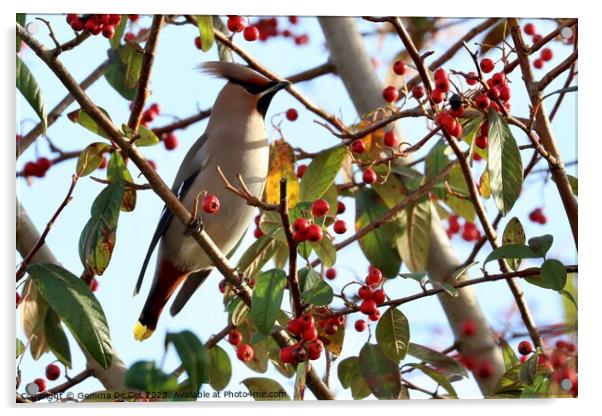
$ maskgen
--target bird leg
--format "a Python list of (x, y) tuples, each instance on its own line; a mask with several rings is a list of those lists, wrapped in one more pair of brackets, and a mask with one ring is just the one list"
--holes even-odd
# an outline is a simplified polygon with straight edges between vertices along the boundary
[(206, 194), (206, 191), (202, 191), (197, 194), (195, 198), (192, 215), (193, 220), (187, 225), (183, 233), (184, 237), (189, 237), (196, 233), (200, 233), (204, 228), (204, 223), (202, 219), (198, 215), (198, 205), (200, 196)]

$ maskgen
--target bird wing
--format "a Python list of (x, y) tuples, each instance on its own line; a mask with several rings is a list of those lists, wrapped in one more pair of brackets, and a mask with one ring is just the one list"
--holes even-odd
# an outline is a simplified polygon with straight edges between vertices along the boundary
[[(208, 155), (202, 155), (202, 146), (207, 142), (209, 136), (205, 133), (193, 144), (187, 153), (179, 169), (171, 189), (182, 202), (187, 192), (194, 181), (206, 165), (208, 161)], [(165, 205), (158, 224), (152, 238), (144, 260), (142, 266), (134, 291), (134, 295), (138, 294), (141, 287), (148, 264), (156, 246), (161, 238), (165, 233), (173, 217), (173, 213), (169, 207)]]

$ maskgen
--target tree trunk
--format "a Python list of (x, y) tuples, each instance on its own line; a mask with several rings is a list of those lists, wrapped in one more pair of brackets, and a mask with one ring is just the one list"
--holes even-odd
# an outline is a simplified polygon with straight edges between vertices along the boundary
[[(361, 37), (357, 31), (354, 18), (342, 17), (320, 17), (319, 21), (325, 36), (330, 52), (330, 57), (349, 94), (358, 114), (366, 114), (383, 105), (382, 91), (383, 87), (373, 68)], [(459, 296), (454, 298), (444, 293), (438, 296), (459, 346), (459, 350), (463, 354), (474, 356), (481, 360), (487, 360), (493, 364), (494, 371), (491, 377), (484, 379), (474, 376), (484, 396), (490, 395), (497, 381), (504, 371), (504, 366), (501, 352), (483, 315), (473, 289), (469, 286), (459, 290)], [(432, 216), (431, 239), (427, 269), (430, 279), (437, 281), (449, 281), (453, 272), (461, 264), (455, 254), (437, 213), (433, 210)], [(465, 320), (473, 320), (478, 328), (475, 335), (468, 337), (463, 336), (461, 332), (461, 323)], [(409, 163), (412, 159), (408, 157), (397, 161), (401, 163)], [(399, 137), (403, 137), (400, 127), (396, 125), (396, 132)], [(469, 274), (465, 273), (459, 280), (469, 279)]]

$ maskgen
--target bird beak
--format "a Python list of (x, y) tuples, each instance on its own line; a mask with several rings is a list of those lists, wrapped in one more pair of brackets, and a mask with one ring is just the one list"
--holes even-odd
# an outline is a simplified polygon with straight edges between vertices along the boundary
[(262, 93), (261, 95), (272, 94), (274, 94), (279, 91), (287, 87), (291, 84), (287, 81), (274, 81), (269, 84), (269, 85)]

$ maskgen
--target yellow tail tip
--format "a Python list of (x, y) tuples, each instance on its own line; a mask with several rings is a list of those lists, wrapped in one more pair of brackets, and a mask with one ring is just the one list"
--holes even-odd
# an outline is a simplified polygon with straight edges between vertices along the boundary
[(140, 321), (137, 321), (134, 327), (134, 336), (135, 340), (140, 341), (142, 341), (148, 338), (153, 334), (153, 330), (150, 329), (146, 326), (140, 323)]

